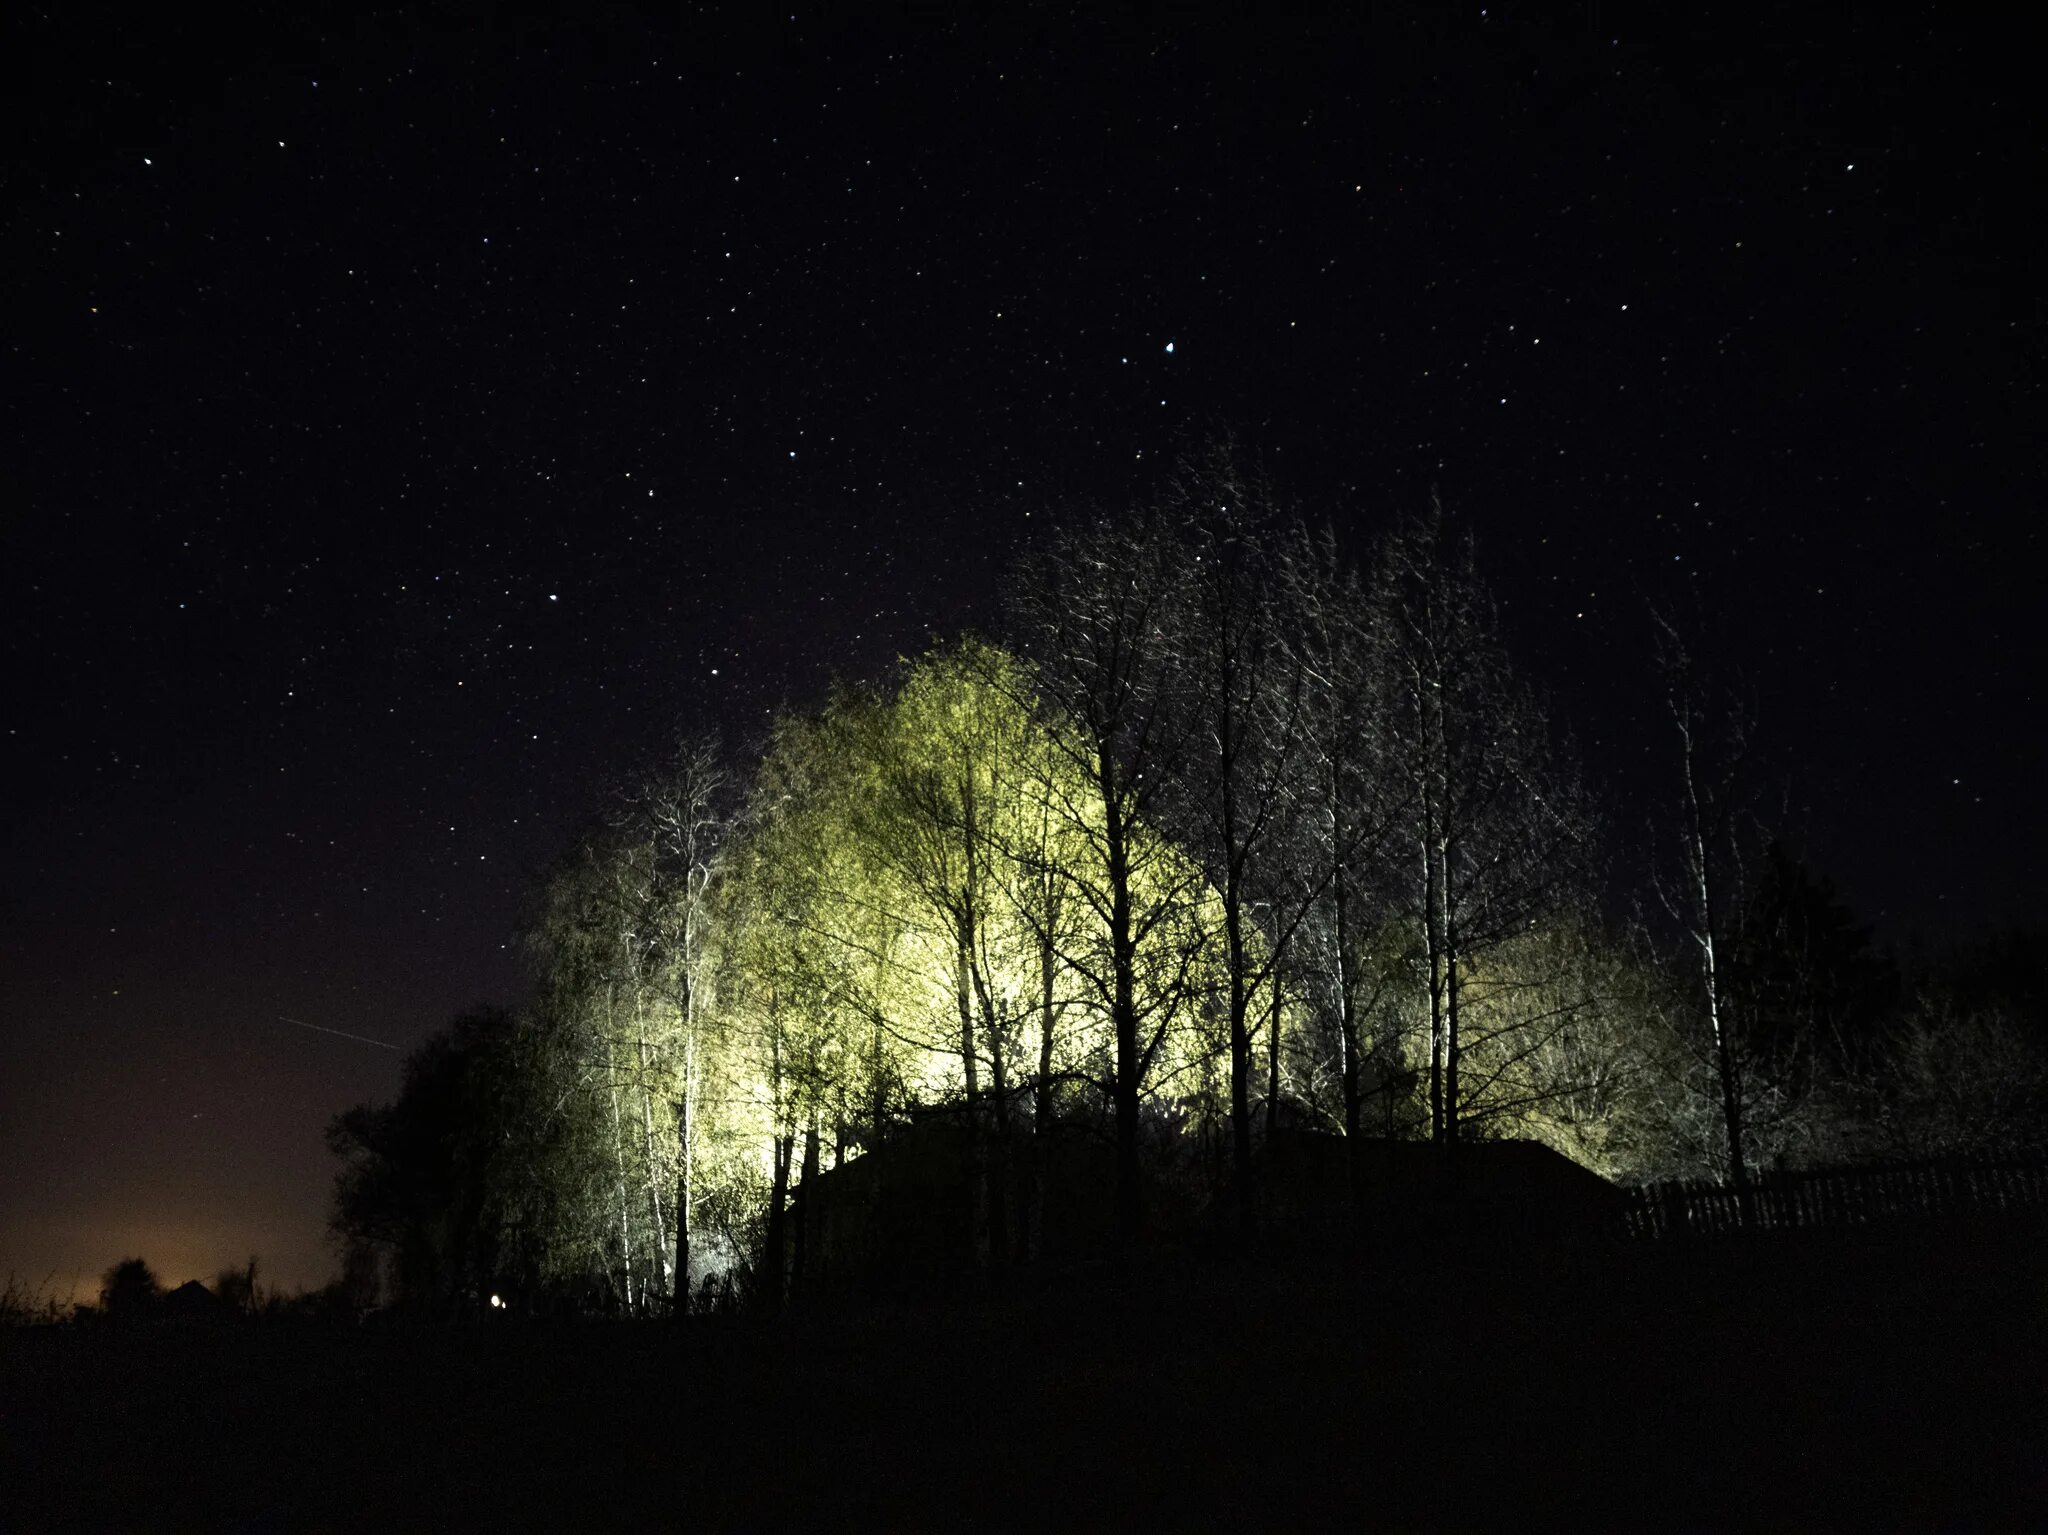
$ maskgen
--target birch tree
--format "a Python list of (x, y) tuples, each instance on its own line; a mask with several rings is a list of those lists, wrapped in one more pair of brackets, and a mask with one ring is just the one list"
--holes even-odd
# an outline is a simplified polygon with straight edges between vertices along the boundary
[(1185, 771), (1172, 804), (1172, 826), (1201, 864), (1222, 916), (1232, 1180), (1240, 1224), (1247, 1232), (1256, 1225), (1252, 1108), (1259, 1032), (1266, 1031), (1266, 1114), (1277, 1115), (1282, 1017), (1280, 967), (1301, 922), (1321, 892), (1286, 864), (1292, 821), (1304, 808), (1312, 682), (1295, 635), (1302, 618), (1289, 604), (1297, 590), (1283, 578), (1285, 530), (1270, 489), (1221, 446), (1184, 473), (1169, 497), (1180, 526), (1186, 599), (1178, 604), (1172, 657), (1181, 677), (1170, 693), (1188, 717), (1176, 727), (1189, 743)]
[(1453, 534), (1435, 503), (1427, 515), (1402, 522), (1381, 546), (1375, 596), (1387, 623), (1392, 751), (1404, 777), (1410, 878), (1428, 1020), (1427, 1082), (1432, 1139), (1452, 1149), (1515, 1064), (1561, 1024), (1554, 1012), (1535, 1013), (1519, 1005), (1513, 988), (1522, 981), (1502, 966), (1475, 973), (1474, 962), (1573, 908), (1583, 887), (1590, 856), (1590, 822), (1571, 755), (1555, 737), (1541, 701), (1509, 664), (1493, 603), (1479, 578), (1469, 537)]
[(1751, 1179), (1746, 1118), (1750, 1063), (1727, 993), (1728, 929), (1740, 912), (1742, 879), (1740, 838), (1745, 765), (1752, 737), (1748, 713), (1726, 697), (1717, 697), (1674, 620), (1653, 610), (1665, 706), (1675, 734), (1675, 877), (1659, 886), (1668, 912), (1678, 920), (1688, 954), (1718, 1102), (1723, 1162), (1729, 1181), (1746, 1195)]
[(1391, 1132), (1407, 1083), (1398, 1000), (1409, 946), (1399, 916), (1408, 908), (1395, 897), (1406, 869), (1388, 856), (1394, 832), (1410, 810), (1409, 782), (1394, 769), (1389, 715), (1391, 683), (1382, 619), (1361, 579), (1328, 533), (1316, 538), (1297, 526), (1289, 536), (1282, 567), (1292, 621), (1284, 637), (1304, 685), (1303, 770), (1299, 776), (1300, 809), (1290, 828), (1288, 858), (1309, 904), (1288, 965), (1334, 1058), (1341, 1127), (1348, 1140), (1353, 1200), (1359, 1195), (1367, 1098), (1380, 1097), (1379, 1128)]
[(652, 976), (666, 1003), (668, 1027), (656, 1044), (656, 1060), (642, 1065), (663, 1067), (675, 1145), (673, 1298), (677, 1315), (687, 1314), (692, 1292), (692, 1228), (699, 1195), (696, 1179), (707, 1050), (704, 1035), (712, 1013), (717, 897), (731, 824), (732, 779), (715, 741), (703, 736), (685, 736), (675, 744), (661, 768), (639, 785), (632, 811), (649, 842), (652, 879), (645, 911), (653, 950)]

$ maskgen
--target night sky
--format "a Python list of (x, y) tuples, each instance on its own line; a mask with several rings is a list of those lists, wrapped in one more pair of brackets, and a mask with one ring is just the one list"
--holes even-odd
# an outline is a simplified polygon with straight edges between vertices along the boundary
[(1697, 602), (1723, 661), (1748, 680), (1806, 845), (1887, 940), (1930, 939), (2043, 916), (2039, 201), (2043, 120), (2028, 47), (1975, 19), (1841, 25), (1796, 7), (1724, 19), (1687, 7), (1658, 32), (1589, 5), (1562, 21), (1464, 4), (1279, 23), (1258, 6), (1121, 23), (1028, 6), (1007, 24), (946, 25), (937, 6), (856, 25), (808, 12), (624, 12), (565, 23), (472, 9), (320, 22), (17, 7), (8, 23), (4, 362), (5, 905), (0, 964), (0, 1263), (59, 1291), (136, 1251), (174, 1281), (259, 1252), (276, 1279), (322, 1280), (327, 1118), (396, 1087), (401, 1054), (279, 1019), (410, 1047), (468, 1002), (519, 998), (518, 920), (533, 876), (600, 803), (606, 784), (680, 720), (714, 723), (739, 741), (837, 676), (876, 676), (930, 633), (997, 620), (1004, 563), (1037, 526), (1140, 493), (1176, 451), (1223, 430), (1355, 547), (1433, 487), (1476, 531), (1518, 653), (1572, 725), (1632, 857), (1661, 766), (1644, 599)]

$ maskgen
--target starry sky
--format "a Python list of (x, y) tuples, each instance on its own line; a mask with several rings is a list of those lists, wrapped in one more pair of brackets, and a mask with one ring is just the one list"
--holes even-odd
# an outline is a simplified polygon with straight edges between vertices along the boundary
[(1226, 431), (1352, 546), (1435, 488), (1476, 533), (1518, 653), (1570, 723), (1629, 843), (1663, 780), (1644, 602), (1690, 604), (1751, 692), (1804, 842), (1863, 915), (1899, 943), (2041, 918), (2041, 302), (2034, 231), (2044, 121), (2021, 41), (1978, 18), (1844, 23), (1782, 7), (1766, 20), (1693, 8), (1643, 26), (1614, 7), (1392, 6), (1373, 10), (1007, 8), (1007, 20), (952, 23), (943, 6), (869, 12), (444, 8), (224, 19), (29, 4), (7, 20), (4, 421), (5, 865), (0, 932), (0, 1267), (64, 1290), (133, 1251), (175, 1280), (257, 1253), (287, 1283), (324, 1278), (325, 1120), (397, 1085), (399, 1050), (472, 1001), (521, 995), (516, 929), (533, 875), (597, 806), (607, 782), (681, 720), (747, 736), (836, 677), (874, 676), (933, 633), (996, 620), (1005, 561), (1038, 526), (1138, 494), (1190, 443)]

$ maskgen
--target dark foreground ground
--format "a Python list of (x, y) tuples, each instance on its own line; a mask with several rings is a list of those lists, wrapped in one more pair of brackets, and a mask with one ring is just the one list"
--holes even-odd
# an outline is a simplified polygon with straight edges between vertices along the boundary
[(0, 1337), (0, 1526), (9, 1529), (440, 1529), (1013, 1527), (1522, 1529), (2048, 1529), (2048, 1241), (2040, 1231), (1951, 1230), (1809, 1237), (1683, 1253), (1630, 1251), (1570, 1262), (1297, 1262), (1263, 1268), (1161, 1255), (1133, 1272), (1044, 1275), (1002, 1297), (911, 1306), (814, 1309), (777, 1323), (708, 1321), (687, 1328), (578, 1326), (348, 1332), (289, 1328), (24, 1331)]

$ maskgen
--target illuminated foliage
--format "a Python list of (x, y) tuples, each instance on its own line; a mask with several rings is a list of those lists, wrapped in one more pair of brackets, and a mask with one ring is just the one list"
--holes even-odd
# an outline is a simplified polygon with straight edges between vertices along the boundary
[(450, 1166), (427, 1159), (437, 1205), (391, 1174), (410, 1107), (362, 1111), (338, 1127), (349, 1228), (397, 1251), (436, 1255), (440, 1288), (582, 1295), (628, 1311), (659, 1312), (718, 1288), (773, 1306), (805, 1274), (810, 1180), (920, 1121), (943, 1120), (973, 1194), (972, 1243), (984, 1263), (1032, 1255), (1047, 1224), (1042, 1158), (1058, 1133), (1094, 1134), (1115, 1145), (1117, 1237), (1138, 1233), (1141, 1189), (1176, 1179), (1198, 1208), (1228, 1193), (1254, 1228), (1257, 1148), (1282, 1125), (1366, 1136), (1535, 1136), (1610, 1174), (1664, 1154), (1656, 1148), (1655, 973), (1623, 959), (1583, 912), (1589, 820), (1568, 755), (1506, 660), (1469, 552), (1429, 518), (1388, 539), (1373, 582), (1361, 581), (1329, 543), (1273, 521), (1225, 464), (1184, 485), (1177, 512), (1104, 518), (1056, 537), (1017, 573), (1012, 652), (970, 637), (936, 646), (882, 685), (843, 688), (812, 713), (781, 715), (743, 783), (708, 746), (686, 744), (632, 784), (544, 885), (531, 936), (538, 986), (527, 1012), (459, 1050), (472, 1125)]
[[(727, 889), (727, 1015), (745, 1049), (771, 1180), (786, 1186), (798, 1142), (835, 1158), (876, 1142), (913, 1112), (952, 1111), (988, 1139), (992, 1155), (1027, 1123), (1042, 1132), (1062, 1109), (1092, 1117), (1115, 1071), (1101, 981), (1108, 944), (1085, 869), (1100, 817), (1073, 749), (1034, 706), (1027, 673), (1012, 656), (970, 640), (939, 650), (908, 667), (892, 693), (843, 693), (814, 719), (783, 721), (765, 759)], [(1137, 971), (1156, 1030), (1149, 1049), (1163, 1080), (1177, 1085), (1207, 1048), (1193, 982), (1214, 926), (1193, 866), (1154, 834), (1142, 831), (1140, 895), (1154, 915)], [(1015, 1245), (1016, 1213), (989, 1208), (987, 1241)], [(1178, 999), (1154, 1004), (1154, 986)]]

